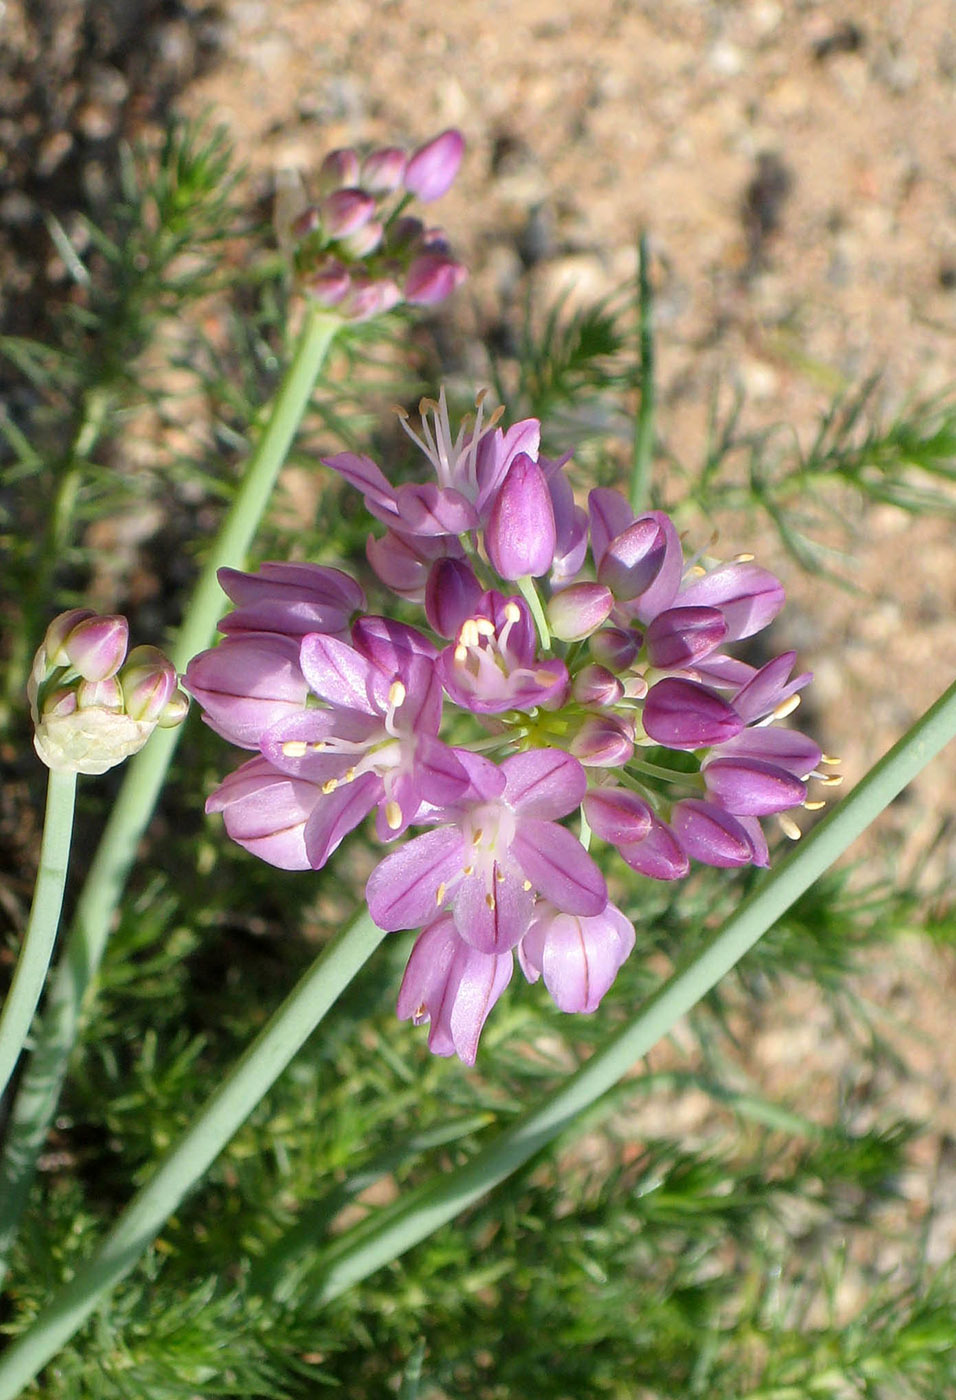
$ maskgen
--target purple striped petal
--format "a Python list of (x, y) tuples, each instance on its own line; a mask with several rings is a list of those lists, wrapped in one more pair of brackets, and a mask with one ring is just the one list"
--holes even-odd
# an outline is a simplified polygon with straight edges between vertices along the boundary
[(665, 823), (652, 815), (650, 828), (646, 836), (638, 841), (621, 843), (618, 848), (621, 856), (630, 867), (649, 878), (670, 881), (684, 878), (689, 872), (689, 860), (673, 832)]
[(425, 928), (416, 942), (406, 968), (398, 998), (397, 1011), (400, 1020), (412, 1019), (416, 1025), (430, 1021), (428, 1044), (431, 1052), (441, 1056), (456, 1054), (465, 1064), (474, 1064), (481, 1030), (490, 1011), (510, 981), (513, 968), (513, 955), (489, 956), (479, 953), (460, 938), (451, 917), (446, 915)]
[(690, 666), (712, 651), (725, 639), (728, 629), (723, 614), (716, 608), (682, 606), (667, 609), (652, 620), (645, 633), (645, 645), (652, 666), (661, 669), (678, 669)]
[(561, 913), (548, 907), (534, 919), (519, 948), (519, 960), (530, 982), (543, 974), (545, 985), (560, 1010), (569, 1013), (593, 1013), (612, 984), (620, 967), (633, 949), (636, 938), (632, 924), (613, 904), (609, 904), (598, 916), (586, 917)]
[(484, 543), (489, 559), (501, 578), (512, 581), (528, 576), (540, 577), (550, 570), (554, 558), (556, 530), (551, 497), (542, 467), (527, 454), (521, 453), (514, 460), (493, 503), (484, 533)]
[(752, 839), (742, 822), (712, 803), (697, 799), (687, 799), (674, 805), (671, 818), (672, 827), (682, 847), (689, 856), (706, 864), (724, 868), (743, 866), (753, 861), (755, 851)]
[(756, 759), (722, 757), (706, 764), (704, 771), (708, 794), (726, 810), (736, 815), (763, 816), (801, 805), (806, 795), (806, 785), (783, 768), (771, 763)]
[(511, 861), (500, 863), (494, 861), (487, 872), (477, 871), (461, 880), (454, 897), (453, 912), (455, 924), (462, 938), (470, 945), (484, 954), (502, 954), (512, 949), (524, 934), (531, 920), (534, 904), (534, 891), (524, 887), (527, 883)]
[(307, 681), (314, 693), (334, 706), (363, 712), (376, 715), (379, 711), (369, 698), (369, 685), (380, 675), (370, 662), (351, 645), (322, 634), (309, 634), (301, 641), (300, 664)]
[(805, 686), (812, 678), (812, 673), (802, 673), (792, 680), (788, 680), (796, 658), (796, 652), (787, 652), (773, 659), (753, 674), (747, 683), (740, 688), (734, 698), (735, 707), (748, 723), (770, 714), (780, 704)]
[(368, 814), (384, 794), (381, 777), (367, 771), (352, 782), (343, 782), (330, 793), (322, 795), (306, 827), (305, 842), (310, 864), (313, 869), (321, 869), (342, 841)]
[(635, 793), (625, 788), (602, 788), (589, 791), (583, 801), (584, 814), (593, 832), (600, 838), (617, 846), (627, 843), (631, 844), (643, 840), (651, 830), (653, 814), (649, 804)]
[(304, 837), (305, 826), (322, 793), (313, 783), (294, 779), (276, 771), (264, 758), (256, 757), (228, 776), (206, 801), (206, 812), (223, 814), (226, 830), (232, 840), (267, 863), (285, 870), (304, 870), (310, 868)]
[(511, 852), (531, 884), (563, 912), (594, 915), (602, 911), (607, 901), (607, 890), (604, 878), (593, 860), (570, 831), (552, 822), (522, 817), (511, 844)]
[(366, 897), (370, 914), (379, 927), (389, 931), (421, 926), (433, 919), (444, 903), (448, 887), (460, 880), (466, 855), (461, 831), (456, 827), (442, 827), (417, 837), (385, 857), (371, 874), (366, 887)]
[(763, 629), (777, 615), (785, 600), (785, 592), (779, 580), (766, 570), (749, 563), (730, 563), (716, 569), (688, 586), (680, 595), (680, 603), (685, 606), (719, 607), (728, 623), (727, 640), (734, 641), (751, 635)]
[(549, 820), (567, 815), (579, 805), (587, 789), (587, 777), (579, 762), (570, 755), (558, 749), (533, 749), (506, 759), (501, 766), (506, 777), (505, 800), (524, 816)]
[(610, 488), (595, 488), (590, 491), (588, 500), (592, 554), (597, 568), (599, 569), (606, 551), (611, 541), (621, 535), (634, 521), (633, 512), (628, 502), (621, 493)]
[(322, 459), (323, 464), (335, 471), (364, 495), (366, 505), (372, 514), (387, 524), (392, 523), (398, 515), (394, 488), (371, 458), (350, 452), (344, 452)]
[[(822, 751), (814, 741), (798, 731), (775, 727), (762, 727), (746, 729), (715, 751), (713, 758), (731, 757), (764, 760), (785, 769), (797, 778), (806, 779), (818, 766), (822, 757)], [(708, 759), (703, 766), (708, 767)]]

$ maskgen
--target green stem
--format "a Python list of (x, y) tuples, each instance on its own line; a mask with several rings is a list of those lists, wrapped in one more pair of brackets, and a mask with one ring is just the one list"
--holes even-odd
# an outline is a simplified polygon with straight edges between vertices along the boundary
[(529, 575), (516, 580), (517, 586), (528, 605), (533, 617), (541, 645), (542, 650), (547, 651), (551, 648), (551, 637), (549, 627), (542, 602), (535, 585), (533, 578)]
[[(126, 879), (156, 802), (182, 730), (157, 728), (144, 748), (131, 762), (79, 897), (75, 918), (60, 961), (32, 1056), (15, 1099), (0, 1165), (0, 1275), (2, 1279), (39, 1153), (54, 1113), (78, 1029), (85, 994), (98, 969)], [(295, 355), (274, 402), (270, 418), (249, 461), (240, 488), (212, 546), (171, 653), (178, 670), (212, 641), (223, 599), (216, 575), (222, 565), (241, 566), (307, 406), (340, 321), (311, 307)]]
[[(330, 1301), (415, 1245), (488, 1193), (565, 1130), (615, 1084), (722, 978), (807, 888), (836, 861), (875, 818), (956, 734), (956, 687), (955, 683), (858, 785), (769, 876), (710, 939), (694, 959), (676, 972), (651, 996), (636, 1019), (621, 1029), (542, 1105), (502, 1132), (465, 1164), (411, 1192), (345, 1234), (326, 1252), (326, 1270), (317, 1300)], [(588, 1117), (589, 1126), (595, 1122), (594, 1111)]]
[(332, 940), (240, 1059), (191, 1126), (123, 1212), (93, 1258), (65, 1285), (0, 1361), (0, 1400), (13, 1400), (84, 1322), (104, 1296), (130, 1271), (162, 1227), (269, 1089), (385, 936), (364, 912)]
[(30, 914), (14, 976), (0, 1014), (0, 1096), (4, 1092), (27, 1038), (31, 1021), (41, 994), (52, 954), (61, 912), (72, 835), (76, 785), (76, 773), (51, 770), (48, 777), (46, 808), (38, 871)]
[(635, 515), (646, 508), (651, 464), (654, 446), (656, 401), (654, 344), (652, 315), (653, 297), (649, 274), (649, 256), (646, 234), (642, 233), (639, 238), (638, 295), (641, 398), (635, 426), (630, 487), (630, 502)]

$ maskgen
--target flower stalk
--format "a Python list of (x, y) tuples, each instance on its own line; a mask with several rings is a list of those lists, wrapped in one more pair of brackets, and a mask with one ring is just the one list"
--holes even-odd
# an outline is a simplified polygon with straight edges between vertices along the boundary
[(31, 909), (15, 974), (0, 1013), (0, 1096), (4, 1092), (26, 1041), (33, 1016), (40, 997), (52, 954), (61, 912), (72, 837), (76, 783), (76, 773), (50, 770), (48, 781), (46, 808), (38, 872)]

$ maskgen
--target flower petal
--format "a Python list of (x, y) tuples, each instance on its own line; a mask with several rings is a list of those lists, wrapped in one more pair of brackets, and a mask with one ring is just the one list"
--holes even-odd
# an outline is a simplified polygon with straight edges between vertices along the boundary
[(418, 927), (432, 920), (444, 903), (448, 886), (453, 886), (461, 876), (465, 854), (462, 834), (457, 827), (446, 826), (420, 835), (386, 856), (371, 874), (366, 887), (366, 897), (370, 914), (378, 926), (388, 931)]
[(511, 844), (511, 851), (530, 883), (563, 912), (593, 915), (601, 912), (607, 901), (607, 890), (604, 878), (595, 863), (571, 832), (555, 823), (522, 816)]

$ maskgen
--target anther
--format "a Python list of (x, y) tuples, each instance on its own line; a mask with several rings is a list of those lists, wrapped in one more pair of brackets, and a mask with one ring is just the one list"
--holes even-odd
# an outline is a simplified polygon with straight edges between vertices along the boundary
[(441, 882), (436, 891), (436, 906), (440, 907), (444, 899), (446, 891), (446, 886), (444, 882)]
[(323, 794), (328, 795), (336, 789), (339, 784), (338, 779), (332, 778), (324, 782), (321, 787)]
[(496, 903), (494, 895), (489, 892), (485, 897), (486, 906), (493, 911), (496, 907)]
[(287, 741), (282, 744), (282, 752), (284, 756), (291, 758), (302, 758), (308, 751), (308, 746), (305, 741)]
[(818, 800), (816, 801), (805, 801), (802, 805), (805, 810), (813, 812), (821, 810), (827, 806), (826, 800)]
[(505, 620), (509, 623), (513, 624), (518, 622), (521, 617), (521, 611), (517, 604), (514, 600), (508, 600), (503, 609)]
[(840, 764), (842, 760), (838, 757), (831, 756), (826, 754), (821, 754), (821, 761), (824, 765), (831, 766), (836, 766)]
[(388, 701), (390, 706), (397, 708), (404, 704), (406, 697), (406, 688), (400, 679), (394, 679), (390, 686), (388, 693)]
[(494, 636), (496, 631), (495, 624), (489, 619), (480, 617), (473, 620), (476, 631), (479, 636), (488, 637)]
[(472, 838), (472, 844), (476, 846), (480, 844), (483, 836), (483, 831), (481, 828), (477, 828), (473, 833)]
[(532, 889), (532, 882), (526, 879), (523, 882), (523, 888), (526, 893)]
[(801, 698), (797, 693), (780, 702), (772, 711), (774, 719), (782, 719), (786, 717), (797, 709), (801, 702)]
[(349, 767), (346, 771), (341, 781), (344, 783), (350, 783), (354, 781), (356, 776), (356, 771), (355, 767)]
[(831, 787), (835, 787), (841, 785), (844, 780), (844, 775), (834, 774), (821, 777), (818, 781), (824, 786)]
[(780, 827), (784, 834), (791, 840), (795, 841), (801, 839), (802, 834), (798, 824), (785, 814), (779, 814), (778, 819)]
[(390, 830), (398, 830), (402, 823), (402, 814), (400, 805), (394, 799), (387, 801), (385, 808), (386, 821)]
[(738, 563), (747, 563), (752, 562), (755, 558), (755, 554), (748, 552), (743, 552), (733, 556), (733, 562)]

